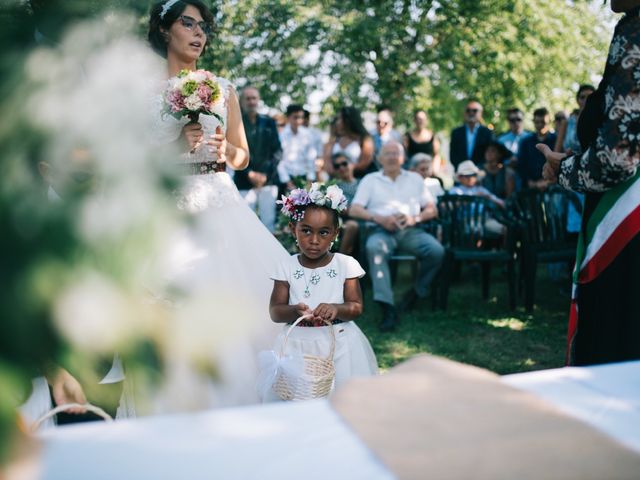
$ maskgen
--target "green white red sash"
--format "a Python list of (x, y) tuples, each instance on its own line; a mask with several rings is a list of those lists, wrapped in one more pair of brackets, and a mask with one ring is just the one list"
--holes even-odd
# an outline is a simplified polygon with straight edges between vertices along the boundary
[(577, 332), (579, 312), (577, 306), (577, 293), (578, 285), (593, 281), (616, 257), (624, 248), (640, 231), (640, 168), (635, 176), (605, 193), (600, 199), (586, 226), (581, 230), (578, 242), (576, 258), (576, 265), (573, 276), (573, 284), (572, 299), (569, 323), (567, 357), (568, 364), (572, 343)]

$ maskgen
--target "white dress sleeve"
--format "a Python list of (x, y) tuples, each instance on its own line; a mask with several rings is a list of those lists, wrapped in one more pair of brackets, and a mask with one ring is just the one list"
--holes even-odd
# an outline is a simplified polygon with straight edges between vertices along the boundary
[(275, 270), (270, 276), (271, 280), (285, 281), (289, 282), (289, 267), (291, 259), (289, 258), (279, 263), (278, 264)]
[(341, 255), (342, 259), (342, 263), (345, 273), (345, 279), (358, 278), (362, 278), (366, 273), (359, 263), (356, 259), (350, 256), (345, 255)]

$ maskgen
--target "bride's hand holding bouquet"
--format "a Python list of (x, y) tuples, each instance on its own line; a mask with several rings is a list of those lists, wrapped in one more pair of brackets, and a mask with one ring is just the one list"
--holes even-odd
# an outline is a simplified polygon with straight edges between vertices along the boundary
[[(212, 73), (205, 70), (191, 70), (183, 69), (176, 76), (169, 79), (167, 88), (164, 95), (165, 103), (165, 113), (179, 119), (186, 117), (191, 121), (183, 127), (183, 137), (192, 153), (203, 141), (203, 131), (202, 126), (198, 121), (200, 114), (212, 115), (217, 118), (220, 124), (224, 126), (224, 119), (222, 115), (224, 110), (224, 96), (218, 80)], [(218, 163), (226, 163), (226, 137), (221, 128), (217, 127), (216, 132), (207, 143), (211, 152), (216, 154)]]

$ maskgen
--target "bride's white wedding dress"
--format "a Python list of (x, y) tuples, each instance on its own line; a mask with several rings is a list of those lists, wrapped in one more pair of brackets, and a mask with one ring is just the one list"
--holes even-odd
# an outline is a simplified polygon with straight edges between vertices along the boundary
[[(226, 173), (199, 173), (216, 160), (204, 143), (192, 153), (180, 156), (186, 172), (199, 172), (187, 174), (178, 195), (178, 207), (189, 214), (191, 222), (170, 242), (172, 246), (163, 260), (171, 288), (187, 292), (228, 292), (228, 299), (208, 314), (206, 320), (211, 328), (199, 329), (220, 333), (224, 342), (211, 342), (212, 357), (216, 365), (219, 381), (213, 382), (181, 361), (167, 365), (168, 389), (174, 392), (158, 395), (151, 410), (158, 412), (247, 404), (259, 402), (256, 388), (257, 352), (263, 349), (269, 349), (280, 330), (269, 318), (268, 307), (273, 284), (269, 275), (280, 261), (290, 256), (261, 222), (240, 195), (231, 177)], [(178, 120), (170, 116), (161, 114), (163, 103), (162, 96), (160, 92), (153, 97), (154, 118), (153, 142), (160, 145), (176, 142), (187, 119)], [(213, 115), (201, 115), (199, 119), (206, 139), (220, 126), (225, 130), (227, 113), (226, 102), (231, 86), (227, 80), (218, 78), (225, 96), (225, 106), (222, 125)], [(251, 319), (235, 318), (235, 307), (240, 303), (245, 307), (251, 306), (255, 312)], [(245, 334), (238, 336), (229, 335), (230, 341), (225, 340), (225, 333), (234, 331), (234, 323), (242, 320), (245, 324)]]

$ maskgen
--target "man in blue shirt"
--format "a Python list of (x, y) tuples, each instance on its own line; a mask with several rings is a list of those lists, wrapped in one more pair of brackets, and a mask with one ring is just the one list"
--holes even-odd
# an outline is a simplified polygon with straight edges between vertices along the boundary
[(521, 140), (518, 149), (518, 161), (517, 170), (524, 188), (537, 188), (542, 190), (547, 187), (548, 182), (542, 178), (542, 169), (545, 162), (545, 156), (536, 148), (536, 144), (543, 143), (549, 146), (553, 150), (555, 146), (557, 135), (550, 130), (549, 125), (550, 116), (549, 111), (545, 108), (539, 108), (534, 111), (533, 118), (535, 133)]
[(523, 126), (524, 120), (524, 113), (518, 108), (512, 108), (507, 111), (507, 119), (509, 127), (509, 131), (500, 135), (497, 140), (504, 145), (517, 157), (519, 144), (524, 138), (532, 133), (532, 132), (525, 130)]

